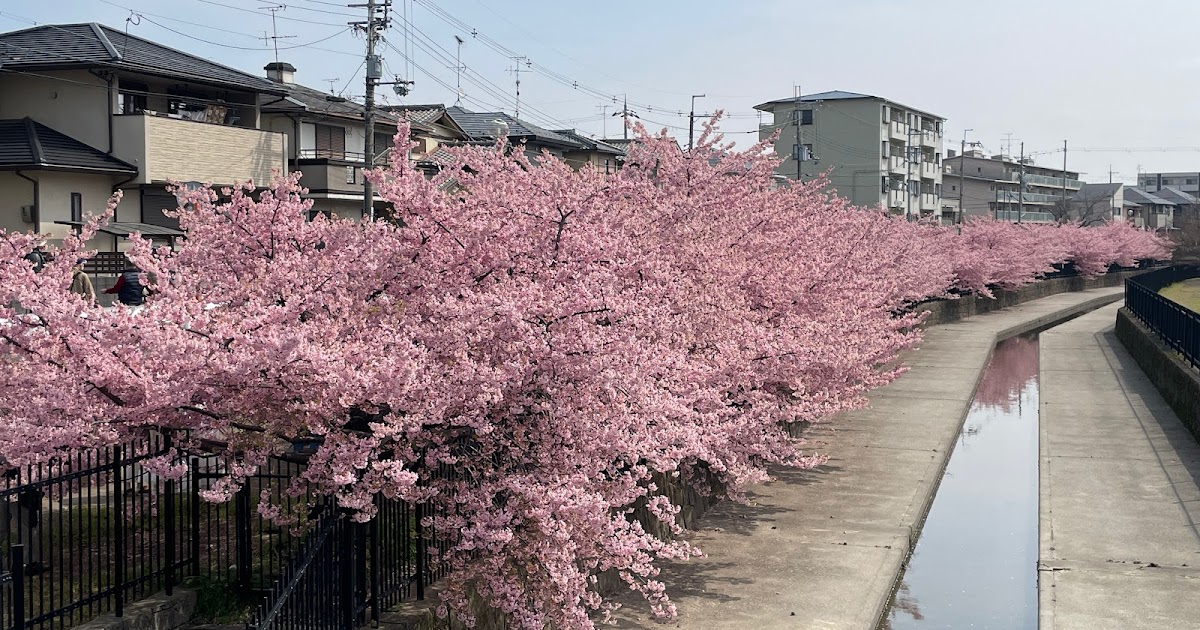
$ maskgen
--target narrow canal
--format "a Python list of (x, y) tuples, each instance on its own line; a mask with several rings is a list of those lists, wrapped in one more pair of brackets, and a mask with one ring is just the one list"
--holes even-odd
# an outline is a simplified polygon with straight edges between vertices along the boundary
[(1037, 626), (1038, 490), (1038, 385), (1039, 351), (1037, 335), (1011, 338), (998, 344), (983, 375), (927, 519), (881, 630), (931, 630), (935, 629), (1034, 630)]

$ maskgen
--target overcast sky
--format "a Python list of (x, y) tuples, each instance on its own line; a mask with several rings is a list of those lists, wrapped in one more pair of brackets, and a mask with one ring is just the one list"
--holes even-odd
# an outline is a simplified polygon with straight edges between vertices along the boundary
[[(1200, 171), (1200, 126), (1196, 114), (1200, 91), (1200, 54), (1193, 42), (1200, 22), (1200, 3), (1193, 0), (1014, 0), (986, 3), (969, 0), (703, 1), (393, 0), (393, 24), (385, 35), (392, 46), (381, 49), (389, 74), (416, 81), (408, 98), (389, 97), (389, 103), (455, 103), (455, 35), (462, 37), (463, 106), (479, 111), (515, 110), (513, 54), (533, 62), (521, 64), (521, 117), (550, 128), (572, 127), (590, 135), (620, 136), (620, 120), (611, 116), (624, 94), (644, 122), (686, 138), (689, 95), (698, 94), (697, 112), (723, 108), (733, 116), (723, 127), (742, 145), (754, 140), (758, 122), (753, 104), (791, 95), (796, 83), (807, 93), (838, 89), (872, 94), (945, 116), (948, 148), (958, 149), (964, 129), (990, 153), (1000, 152), (1010, 132), (1015, 154), (1021, 141), (1041, 164), (1062, 166), (1062, 140), (1069, 141), (1068, 168), (1084, 172), (1087, 181), (1108, 181), (1110, 165), (1118, 181), (1131, 181), (1142, 171)], [(100, 22), (256, 74), (275, 56), (261, 36), (273, 32), (268, 0), (0, 0), (0, 30), (15, 30), (36, 23)], [(363, 40), (345, 25), (364, 11), (333, 0), (278, 0), (287, 7), (277, 12), (279, 58), (298, 67), (297, 81), (323, 89), (361, 97)], [(413, 27), (407, 35), (402, 17), (408, 13)]]

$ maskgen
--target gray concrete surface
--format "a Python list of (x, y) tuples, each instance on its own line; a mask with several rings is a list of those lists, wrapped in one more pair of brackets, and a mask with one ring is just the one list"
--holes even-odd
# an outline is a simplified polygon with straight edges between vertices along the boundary
[[(1110, 288), (1055, 295), (996, 312), (930, 328), (920, 349), (906, 354), (905, 361), (912, 369), (893, 384), (871, 393), (871, 408), (844, 414), (807, 432), (810, 449), (829, 455), (828, 463), (812, 471), (774, 470), (775, 480), (750, 489), (750, 504), (721, 503), (702, 518), (693, 538), (708, 556), (665, 566), (662, 577), (679, 609), (679, 616), (665, 627), (701, 630), (788, 629), (874, 630), (883, 612), (933, 497), (981, 373), (997, 341), (1121, 299), (1124, 289)], [(644, 603), (626, 595), (617, 617), (620, 628), (660, 628), (664, 625), (650, 618)]]
[(1119, 304), (1115, 304), (1043, 333), (1041, 340), (1039, 611), (1041, 630), (1172, 629), (1200, 628), (1200, 447), (1115, 336), (1113, 326)]

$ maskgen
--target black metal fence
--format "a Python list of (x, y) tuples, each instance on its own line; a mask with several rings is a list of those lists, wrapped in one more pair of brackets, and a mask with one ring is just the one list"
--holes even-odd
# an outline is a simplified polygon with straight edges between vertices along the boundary
[[(250, 615), (251, 628), (293, 628), (303, 618), (306, 628), (347, 628), (346, 619), (360, 623), (406, 598), (423, 598), (424, 585), (441, 573), (425, 568), (426, 542), (435, 538), (421, 528), (419, 506), (380, 499), (377, 519), (362, 525), (321, 506), (312, 495), (289, 493), (290, 483), (304, 471), (304, 461), (272, 458), (228, 503), (205, 502), (199, 494), (227, 473), (217, 458), (200, 451), (189, 456), (190, 474), (177, 481), (156, 475), (147, 461), (173, 452), (170, 435), (154, 434), (141, 441), (75, 453), (45, 464), (13, 470), (0, 479), (0, 544), (8, 556), (0, 575), (0, 630), (67, 628), (104, 613), (123, 614), (127, 603), (164, 590), (168, 594), (191, 575), (228, 588), (232, 597), (264, 597), (265, 605)], [(257, 505), (265, 499), (289, 513), (310, 514), (303, 536), (260, 515)], [(352, 614), (335, 617), (340, 625), (314, 625), (341, 610), (347, 601)]]
[(1167, 286), (1181, 281), (1200, 277), (1200, 267), (1191, 265), (1173, 265), (1173, 266), (1143, 274), (1126, 280), (1126, 306), (1134, 315), (1195, 367), (1200, 367), (1200, 314), (1161, 295), (1159, 291)]

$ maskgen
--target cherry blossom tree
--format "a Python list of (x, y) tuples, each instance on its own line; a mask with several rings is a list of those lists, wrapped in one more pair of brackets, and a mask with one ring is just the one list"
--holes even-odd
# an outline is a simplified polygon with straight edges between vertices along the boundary
[[(454, 532), (441, 559), (449, 565), (443, 607), (470, 623), (470, 597), (478, 596), (523, 628), (589, 628), (612, 608), (595, 586), (596, 574), (611, 571), (644, 596), (656, 615), (675, 613), (658, 576), (659, 561), (700, 553), (681, 536), (660, 480), (672, 479), (736, 500), (773, 465), (812, 467), (823, 459), (788, 434), (791, 423), (824, 421), (837, 412), (866, 404), (866, 393), (903, 373), (898, 353), (919, 341), (922, 313), (911, 305), (954, 289), (980, 292), (1027, 283), (1072, 257), (1085, 273), (1167, 253), (1154, 237), (1122, 228), (1028, 227), (976, 221), (957, 231), (851, 206), (818, 181), (778, 187), (769, 142), (738, 152), (709, 122), (692, 152), (639, 127), (624, 169), (611, 176), (587, 167), (578, 173), (546, 153), (535, 162), (511, 146), (452, 148), (450, 164), (430, 180), (404, 159), (368, 174), (392, 209), (386, 221), (358, 222), (310, 215), (297, 175), (282, 177), (255, 199), (252, 184), (217, 192), (176, 190), (189, 203), (175, 212), (187, 237), (174, 251), (135, 237), (129, 254), (155, 292), (141, 309), (95, 307), (69, 293), (71, 260), (89, 255), (84, 245), (107, 216), (95, 217), (39, 274), (23, 258), (35, 242), (30, 234), (0, 233), (0, 348), (9, 368), (0, 379), (0, 457), (11, 467), (164, 429), (191, 436), (179, 448), (218, 444), (229, 474), (205, 498), (223, 501), (267, 460), (301, 440), (318, 444), (294, 490), (313, 490), (363, 521), (372, 517), (376, 495), (425, 503), (439, 532)], [(162, 474), (183, 475), (186, 468), (168, 459), (157, 463)], [(393, 155), (408, 155), (407, 129), (401, 129)], [(641, 507), (660, 522), (643, 523), (629, 516)]]

